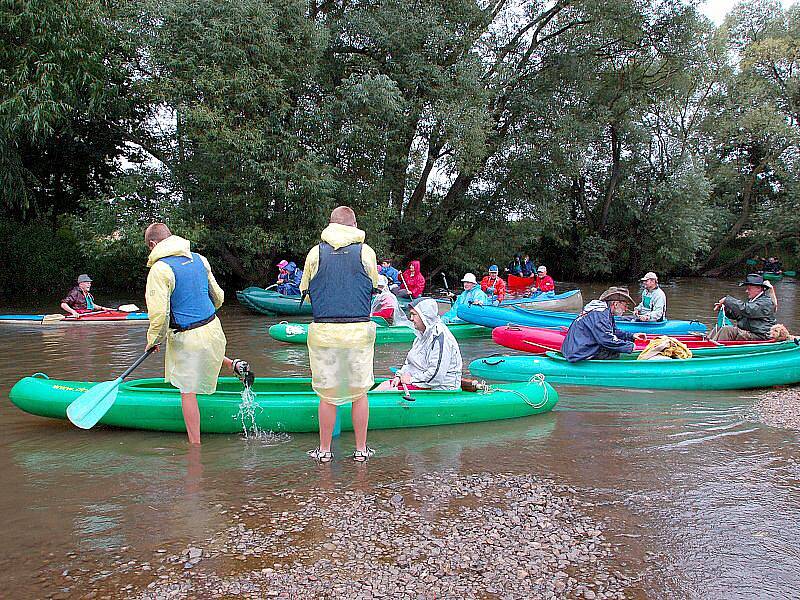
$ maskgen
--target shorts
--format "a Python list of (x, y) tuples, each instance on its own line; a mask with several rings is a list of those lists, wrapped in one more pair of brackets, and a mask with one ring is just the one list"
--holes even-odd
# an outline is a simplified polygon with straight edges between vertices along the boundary
[(311, 323), (309, 327), (308, 344), (310, 365), (312, 374), (312, 387), (322, 400), (330, 404), (339, 405), (351, 402), (363, 395), (374, 385), (373, 362), (376, 325), (373, 321), (362, 323)]

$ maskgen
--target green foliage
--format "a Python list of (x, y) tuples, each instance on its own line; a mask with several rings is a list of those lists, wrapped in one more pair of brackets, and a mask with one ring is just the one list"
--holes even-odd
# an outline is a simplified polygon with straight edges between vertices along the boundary
[(623, 0), (511, 4), (455, 0), (360, 2), (249, 0), (146, 0), (139, 2), (0, 0), (0, 15), (8, 24), (8, 42), (0, 50), (0, 188), (5, 213), (19, 221), (41, 212), (76, 233), (78, 252), (124, 287), (141, 285), (145, 269), (141, 230), (151, 220), (164, 220), (211, 258), (218, 275), (229, 284), (271, 281), (276, 257), (302, 260), (337, 204), (352, 205), (378, 254), (422, 259), (424, 272), (443, 268), (452, 275), (508, 262), (515, 251), (528, 251), (560, 278), (614, 278), (645, 270), (688, 272), (724, 267), (756, 240), (793, 242), (800, 230), (796, 207), (800, 185), (800, 30), (797, 7), (786, 10), (771, 0), (740, 3), (723, 26), (715, 29), (688, 3)]
[(89, 263), (85, 260), (77, 239), (69, 226), (56, 226), (48, 219), (39, 219), (23, 223), (9, 219), (1, 219), (0, 224), (0, 291), (7, 295), (28, 295), (39, 294), (51, 297), (55, 294), (59, 300), (74, 283), (75, 278)]

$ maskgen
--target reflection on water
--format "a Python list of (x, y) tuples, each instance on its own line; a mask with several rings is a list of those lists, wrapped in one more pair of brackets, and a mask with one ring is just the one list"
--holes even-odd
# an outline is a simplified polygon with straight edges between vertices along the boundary
[[(375, 432), (370, 441), (379, 454), (363, 469), (343, 458), (353, 449), (352, 433), (346, 433), (333, 444), (337, 459), (330, 468), (321, 469), (306, 459), (304, 451), (316, 445), (315, 436), (306, 434), (259, 439), (233, 435), (206, 436), (201, 450), (190, 450), (182, 435), (97, 428), (86, 433), (63, 423), (25, 415), (7, 403), (7, 391), (20, 376), (43, 370), (53, 377), (89, 380), (111, 379), (137, 358), (144, 346), (144, 327), (108, 326), (0, 326), (0, 337), (11, 359), (0, 364), (0, 486), (0, 507), (7, 523), (0, 541), (1, 597), (15, 597), (24, 589), (41, 596), (59, 588), (52, 576), (67, 568), (69, 551), (102, 562), (106, 550), (128, 546), (144, 558), (164, 547), (180, 547), (226, 526), (225, 510), (268, 492), (328, 487), (333, 491), (449, 470), (535, 473), (583, 489), (595, 500), (598, 514), (609, 518), (623, 558), (642, 569), (641, 595), (649, 597), (784, 597), (800, 583), (798, 504), (798, 441), (795, 433), (763, 427), (752, 420), (753, 392), (679, 392), (559, 387), (561, 402), (552, 414), (507, 422)], [(279, 320), (247, 313), (232, 301), (220, 311), (229, 345), (228, 354), (248, 359), (258, 376), (308, 375), (308, 358), (304, 348), (271, 341), (266, 326)], [(712, 321), (710, 307), (722, 294), (742, 292), (730, 281), (682, 279), (666, 284), (671, 317)], [(797, 284), (779, 281), (780, 320), (796, 331), (800, 328), (796, 307)], [(389, 345), (375, 348), (377, 376), (402, 363), (407, 348)], [(462, 342), (465, 365), (475, 357), (502, 351), (487, 339)], [(136, 376), (161, 376), (163, 356), (143, 363)], [(582, 285), (587, 302), (606, 286)], [(48, 312), (44, 306), (30, 306), (25, 312)]]

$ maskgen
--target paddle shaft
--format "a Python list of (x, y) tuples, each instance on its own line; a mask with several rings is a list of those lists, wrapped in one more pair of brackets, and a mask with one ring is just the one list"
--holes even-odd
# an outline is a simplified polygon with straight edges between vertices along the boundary
[(551, 347), (535, 342), (534, 342), (527, 340), (522, 340), (523, 342), (536, 347), (545, 349), (546, 350), (554, 352), (561, 353), (561, 349), (558, 349)]
[(403, 276), (402, 271), (399, 275), (401, 282), (402, 282), (405, 289), (408, 292), (409, 296), (413, 298), (412, 294), (411, 294), (410, 290), (407, 285)]
[(137, 368), (142, 364), (146, 358), (156, 350), (157, 346), (153, 346), (148, 348), (145, 353), (140, 356), (126, 371), (121, 374), (119, 378), (124, 380), (127, 377)]

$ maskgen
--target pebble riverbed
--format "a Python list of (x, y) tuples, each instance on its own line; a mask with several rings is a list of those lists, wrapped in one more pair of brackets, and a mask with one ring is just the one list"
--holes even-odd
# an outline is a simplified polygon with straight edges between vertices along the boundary
[(800, 430), (800, 387), (790, 387), (771, 391), (760, 396), (754, 408), (760, 419), (769, 426), (796, 430)]
[[(160, 549), (151, 562), (120, 560), (107, 580), (88, 575), (71, 577), (71, 586), (62, 590), (67, 596), (152, 599), (225, 598), (493, 598), (625, 598), (632, 578), (615, 566), (614, 549), (603, 534), (604, 526), (588, 514), (592, 504), (577, 489), (527, 475), (442, 473), (371, 487), (367, 490), (316, 490), (298, 495), (289, 491), (253, 498), (235, 511), (220, 504), (215, 508), (228, 517), (228, 527), (179, 551)], [(117, 588), (112, 581), (136, 581)]]

